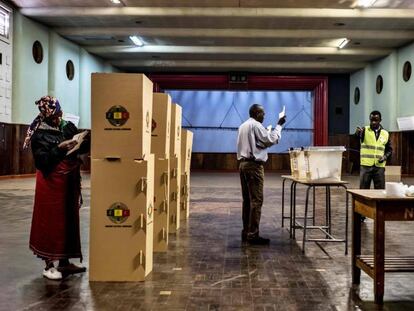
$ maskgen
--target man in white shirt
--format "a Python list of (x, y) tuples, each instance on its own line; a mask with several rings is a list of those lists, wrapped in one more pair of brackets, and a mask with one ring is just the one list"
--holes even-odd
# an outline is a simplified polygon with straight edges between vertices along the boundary
[(262, 124), (265, 114), (263, 106), (258, 104), (253, 104), (249, 110), (250, 118), (239, 127), (237, 145), (237, 158), (240, 162), (239, 170), (240, 174), (243, 200), (242, 213), (243, 226), (242, 235), (242, 241), (251, 244), (264, 245), (269, 244), (270, 240), (259, 235), (259, 226), (263, 201), (264, 164), (268, 157), (267, 152), (267, 148), (277, 143), (281, 137), (282, 126), (286, 121), (286, 115), (280, 118), (274, 130), (267, 130)]

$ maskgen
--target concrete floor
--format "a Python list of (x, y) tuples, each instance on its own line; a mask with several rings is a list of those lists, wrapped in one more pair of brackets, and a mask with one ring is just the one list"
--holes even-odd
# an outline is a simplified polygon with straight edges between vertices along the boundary
[[(61, 281), (50, 281), (42, 277), (43, 263), (32, 254), (28, 247), (34, 188), (34, 178), (0, 180), (0, 202), (1, 206), (0, 233), (0, 310), (307, 310), (414, 310), (414, 274), (396, 274), (386, 275), (384, 306), (380, 308), (373, 303), (373, 281), (362, 272), (360, 289), (351, 290), (350, 255), (344, 256), (344, 244), (323, 244), (324, 251), (314, 243), (308, 243), (305, 256), (301, 251), (300, 239), (302, 233), (297, 234), (297, 241), (291, 240), (285, 228), (281, 228), (281, 179), (279, 174), (267, 173), (265, 179), (265, 197), (261, 225), (261, 234), (271, 239), (271, 246), (245, 246), (240, 242), (241, 220), (241, 198), (238, 173), (192, 173), (191, 212), (189, 221), (183, 224), (178, 234), (171, 236), (169, 252), (154, 255), (154, 268), (147, 281), (139, 283), (89, 283), (88, 274), (71, 276)], [(414, 255), (414, 236), (413, 223), (390, 223), (386, 225), (386, 254)], [(83, 182), (84, 206), (81, 210), (81, 231), (84, 262), (88, 267), (89, 205), (90, 190), (89, 176), (85, 174)], [(333, 233), (342, 234), (344, 229), (344, 196), (342, 190), (333, 190)], [(372, 221), (367, 221), (363, 226), (363, 253), (372, 253)], [(358, 185), (358, 176), (345, 176), (353, 188)], [(318, 202), (324, 202), (323, 192), (317, 191)], [(303, 193), (298, 189), (299, 205), (303, 204)], [(407, 184), (414, 184), (414, 179), (404, 179)]]

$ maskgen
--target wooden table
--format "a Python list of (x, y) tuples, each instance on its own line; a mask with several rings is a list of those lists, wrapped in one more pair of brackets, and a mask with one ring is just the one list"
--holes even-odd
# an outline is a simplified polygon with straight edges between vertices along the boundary
[[(383, 303), (384, 287), (384, 276), (385, 272), (414, 272), (414, 256), (410, 256), (398, 257), (394, 256), (385, 258), (384, 250), (385, 244), (385, 221), (414, 221), (414, 197), (387, 197), (384, 190), (357, 190), (352, 189), (347, 191), (352, 195), (352, 226), (353, 230), (352, 235), (352, 284), (360, 284), (361, 269), (374, 280), (374, 294), (376, 303)], [(361, 215), (374, 220), (374, 256), (361, 255)]]
[[(290, 218), (290, 225), (289, 229), (291, 238), (295, 238), (295, 229), (303, 229), (302, 253), (305, 253), (305, 243), (308, 241), (312, 241), (317, 243), (322, 242), (340, 242), (345, 243), (345, 254), (347, 254), (348, 236), (348, 193), (346, 192), (345, 214), (346, 216), (344, 238), (337, 238), (330, 233), (332, 228), (331, 215), (331, 198), (330, 191), (331, 187), (341, 187), (346, 190), (347, 181), (338, 180), (330, 178), (314, 180), (312, 181), (297, 179), (289, 175), (282, 175), (283, 182), (282, 185), (282, 227), (285, 218)], [(324, 187), (326, 190), (326, 194), (325, 225), (315, 225), (315, 187)], [(296, 187), (298, 183), (307, 187), (305, 202), (305, 212), (303, 217), (296, 216)], [(289, 217), (284, 215), (284, 201), (285, 181), (287, 180), (291, 181), (290, 206), (290, 213)], [(307, 238), (307, 229), (316, 229), (321, 231), (325, 236), (325, 238)], [(313, 191), (313, 213), (311, 217), (308, 216), (309, 196), (311, 188)], [(307, 224), (308, 219), (312, 219), (314, 224), (310, 225)], [(296, 219), (303, 219), (303, 224), (300, 224)]]

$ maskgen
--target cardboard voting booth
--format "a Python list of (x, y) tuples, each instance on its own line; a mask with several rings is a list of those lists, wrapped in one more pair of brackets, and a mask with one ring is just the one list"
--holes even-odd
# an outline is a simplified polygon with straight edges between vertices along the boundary
[(181, 177), (181, 131), (182, 111), (181, 106), (174, 104), (172, 105), (171, 122), (171, 128), (170, 151), (170, 192), (169, 227), (169, 233), (176, 233), (180, 226), (180, 199)]
[(168, 94), (158, 93), (154, 93), (153, 96), (152, 121), (151, 142), (151, 152), (158, 158), (168, 159), (170, 155), (170, 144), (171, 122), (171, 99)]
[(141, 74), (109, 73), (92, 73), (92, 95), (91, 99), (92, 119), (92, 124), (91, 157), (95, 159), (109, 157), (122, 158), (145, 159), (151, 152), (152, 103), (153, 100), (152, 83), (145, 75)]
[(182, 129), (181, 152), (181, 189), (180, 193), (181, 197), (180, 202), (181, 209), (180, 214), (180, 219), (183, 220), (187, 219), (189, 217), (190, 199), (190, 170), (192, 149), (193, 139), (193, 134), (190, 130)]
[(146, 160), (116, 159), (91, 159), (91, 201), (90, 244), (90, 264), (89, 273), (90, 281), (142, 281), (152, 271), (154, 196), (153, 192), (154, 158), (151, 154)]

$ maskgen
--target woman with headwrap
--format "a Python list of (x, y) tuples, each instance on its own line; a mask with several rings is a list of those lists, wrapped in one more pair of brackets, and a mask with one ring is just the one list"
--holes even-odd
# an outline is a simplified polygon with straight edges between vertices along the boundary
[[(62, 279), (62, 274), (70, 274), (87, 271), (84, 267), (69, 262), (69, 258), (82, 258), (80, 239), (79, 214), (79, 209), (81, 205), (81, 191), (80, 161), (78, 154), (87, 152), (89, 148), (88, 141), (84, 142), (79, 150), (68, 155), (67, 154), (77, 143), (72, 138), (79, 131), (73, 123), (62, 120), (62, 111), (58, 100), (50, 96), (45, 96), (35, 102), (40, 112), (29, 127), (23, 148), (31, 147), (34, 158), (36, 170), (36, 186), (30, 240), (30, 248), (36, 255), (44, 260), (46, 265), (42, 275), (50, 279)], [(59, 259), (59, 264), (56, 269), (53, 263)]]

